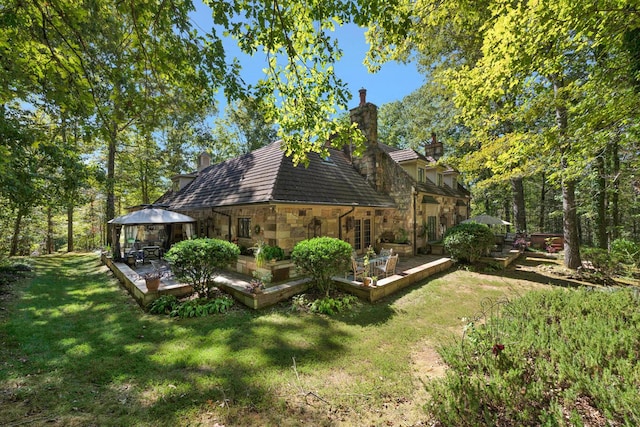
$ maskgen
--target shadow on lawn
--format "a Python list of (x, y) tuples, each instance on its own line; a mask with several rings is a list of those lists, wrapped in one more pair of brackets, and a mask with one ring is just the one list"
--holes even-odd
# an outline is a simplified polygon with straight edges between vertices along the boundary
[[(594, 284), (561, 277), (550, 272), (552, 266), (559, 266), (558, 261), (541, 258), (530, 258), (520, 257), (504, 270), (485, 270), (480, 273), (488, 275), (528, 281), (545, 285), (569, 288), (577, 288), (585, 286), (595, 286)], [(550, 268), (545, 271), (545, 267)]]
[[(346, 333), (333, 327), (328, 320), (318, 316), (298, 316), (294, 314), (285, 323), (266, 313), (253, 313), (243, 310), (223, 316), (182, 320), (144, 314), (114, 279), (106, 281), (103, 268), (94, 257), (75, 255), (39, 258), (36, 263), (36, 276), (16, 304), (15, 313), (0, 326), (0, 339), (7, 344), (0, 352), (7, 363), (0, 367), (0, 406), (12, 408), (0, 414), (0, 425), (27, 420), (46, 420), (54, 425), (77, 424), (121, 425), (142, 423), (170, 425), (183, 424), (183, 414), (211, 411), (214, 416), (235, 407), (277, 407), (278, 401), (265, 377), (271, 375), (294, 375), (291, 369), (293, 356), (298, 362), (330, 360), (344, 349)], [(279, 411), (263, 411), (275, 424), (282, 415)], [(314, 337), (306, 337), (299, 332), (306, 330), (317, 331)]]

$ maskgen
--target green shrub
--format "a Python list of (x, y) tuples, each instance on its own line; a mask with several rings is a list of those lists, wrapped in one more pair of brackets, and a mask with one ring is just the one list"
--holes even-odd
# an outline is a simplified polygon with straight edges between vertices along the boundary
[(212, 279), (224, 268), (231, 263), (236, 261), (240, 252), (238, 246), (230, 242), (218, 239), (200, 238), (201, 239), (186, 240), (175, 244), (165, 255), (165, 259), (170, 263), (172, 270), (178, 279), (187, 281), (201, 297), (209, 298), (211, 294)]
[(179, 304), (177, 297), (170, 295), (162, 295), (151, 303), (148, 308), (149, 313), (154, 314), (169, 314), (175, 310)]
[(234, 303), (233, 299), (229, 297), (219, 297), (221, 298), (209, 299), (201, 298), (187, 301), (178, 305), (170, 314), (173, 317), (188, 318), (209, 316), (207, 315), (222, 313), (226, 312)]
[(616, 239), (611, 244), (611, 256), (614, 261), (623, 264), (640, 266), (640, 245), (632, 241), (625, 239)]
[(275, 260), (279, 261), (285, 259), (285, 254), (283, 249), (278, 246), (263, 245), (262, 250), (262, 255), (265, 260)]
[(599, 270), (608, 275), (615, 273), (617, 268), (617, 264), (612, 258), (607, 250), (595, 247), (581, 247), (580, 252), (583, 260), (591, 263), (595, 269)]
[(352, 295), (346, 295), (346, 296), (335, 298), (327, 297), (313, 301), (310, 305), (310, 312), (332, 315), (350, 309), (358, 302), (358, 298)]
[(294, 263), (298, 268), (312, 276), (315, 286), (322, 292), (328, 296), (333, 286), (332, 276), (341, 274), (348, 270), (350, 265), (351, 259), (352, 249), (351, 245), (339, 239), (327, 237), (319, 237), (299, 242), (294, 248), (291, 254), (292, 259)]
[(495, 237), (487, 225), (472, 222), (470, 223), (462, 223), (448, 229), (445, 233), (443, 241), (446, 250), (453, 258), (459, 261), (472, 263), (484, 255), (488, 253), (495, 243)]
[(499, 316), (477, 318), (468, 323), (463, 340), (443, 347), (440, 352), (450, 369), (447, 377), (427, 383), (427, 390), (432, 397), (427, 407), (439, 425), (588, 425), (595, 417), (607, 421), (607, 425), (637, 425), (640, 418), (640, 362), (637, 355), (640, 344), (640, 317), (638, 293), (630, 289), (611, 292), (558, 290), (551, 292), (532, 292), (517, 300), (502, 304), (484, 304), (485, 313), (503, 313)]

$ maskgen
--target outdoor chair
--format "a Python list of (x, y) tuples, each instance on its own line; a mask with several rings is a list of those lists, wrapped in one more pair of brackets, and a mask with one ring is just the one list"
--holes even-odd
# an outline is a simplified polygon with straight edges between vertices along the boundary
[(395, 274), (395, 271), (397, 264), (399, 256), (397, 253), (396, 255), (390, 256), (387, 260), (384, 265), (377, 266), (376, 268), (380, 275), (384, 277)]
[(363, 264), (359, 263), (356, 259), (352, 257), (351, 259), (352, 265), (353, 281), (357, 281), (358, 277), (362, 279), (364, 278), (366, 271), (366, 270)]
[(379, 256), (382, 257), (387, 258), (393, 255), (393, 249), (387, 249), (381, 248)]

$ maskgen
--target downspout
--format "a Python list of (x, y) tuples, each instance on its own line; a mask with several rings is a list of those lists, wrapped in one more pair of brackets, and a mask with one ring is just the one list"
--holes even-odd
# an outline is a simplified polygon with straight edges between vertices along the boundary
[(348, 215), (353, 212), (354, 212), (356, 205), (352, 206), (351, 210), (347, 211), (345, 214), (339, 216), (339, 239), (342, 240), (342, 224), (341, 222), (343, 217), (347, 216)]
[(216, 210), (212, 208), (211, 210), (212, 212), (213, 213), (225, 216), (228, 218), (228, 241), (232, 241), (231, 230), (231, 216), (232, 215), (217, 211)]
[(413, 194), (413, 244), (412, 242), (413, 248), (413, 255), (416, 256), (417, 254), (417, 200), (418, 192), (414, 189), (416, 188), (412, 188)]

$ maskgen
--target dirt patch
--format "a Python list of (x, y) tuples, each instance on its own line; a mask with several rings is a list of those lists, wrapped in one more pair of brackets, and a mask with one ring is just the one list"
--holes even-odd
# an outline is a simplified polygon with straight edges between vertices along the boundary
[(442, 377), (445, 375), (447, 367), (435, 348), (431, 343), (427, 341), (421, 344), (411, 355), (411, 360), (414, 377), (421, 383), (427, 382), (433, 379)]

